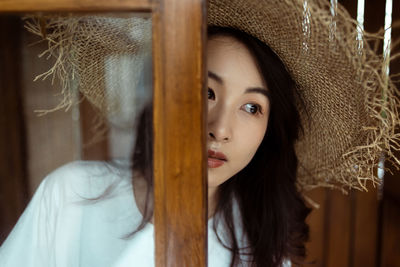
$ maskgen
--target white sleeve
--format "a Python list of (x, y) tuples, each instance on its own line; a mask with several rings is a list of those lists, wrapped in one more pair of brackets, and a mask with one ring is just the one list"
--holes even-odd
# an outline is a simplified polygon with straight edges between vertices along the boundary
[(46, 179), (41, 183), (28, 206), (19, 219), (16, 225), (8, 237), (0, 248), (0, 267), (44, 267), (53, 265), (54, 257), (51, 252), (55, 238), (55, 229), (57, 213), (58, 200), (52, 186), (53, 182)]

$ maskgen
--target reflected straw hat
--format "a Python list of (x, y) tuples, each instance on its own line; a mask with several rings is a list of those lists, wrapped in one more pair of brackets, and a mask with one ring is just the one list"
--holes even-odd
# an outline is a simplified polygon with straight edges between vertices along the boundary
[[(398, 168), (400, 164), (394, 153), (400, 149), (399, 116), (400, 101), (399, 94), (393, 81), (385, 72), (390, 60), (379, 53), (370, 45), (381, 41), (381, 35), (364, 32), (340, 4), (332, 8), (327, 0), (208, 0), (208, 25), (234, 28), (250, 34), (267, 44), (280, 58), (293, 78), (305, 105), (298, 105), (304, 132), (296, 145), (296, 152), (299, 159), (298, 182), (300, 190), (308, 190), (317, 187), (328, 187), (339, 188), (345, 191), (352, 188), (366, 190), (369, 181), (375, 186), (380, 180), (377, 176), (377, 164), (384, 158)], [(93, 15), (89, 17), (65, 17), (47, 18), (45, 22), (47, 30), (45, 38), (49, 41), (49, 48), (46, 53), (58, 59), (51, 72), (43, 75), (56, 75), (63, 81), (62, 87), (69, 103), (67, 92), (72, 73), (79, 77), (78, 86), (81, 93), (103, 113), (112, 112), (113, 106), (106, 102), (104, 72), (112, 66), (105, 66), (103, 58), (126, 53), (138, 53), (149, 41), (152, 32), (138, 30), (139, 34), (132, 35), (132, 29), (142, 27), (150, 20), (139, 18), (107, 18)], [(43, 28), (39, 20), (28, 23), (27, 29), (43, 37)], [(391, 54), (393, 58), (400, 55)], [(62, 73), (63, 69), (70, 72)]]

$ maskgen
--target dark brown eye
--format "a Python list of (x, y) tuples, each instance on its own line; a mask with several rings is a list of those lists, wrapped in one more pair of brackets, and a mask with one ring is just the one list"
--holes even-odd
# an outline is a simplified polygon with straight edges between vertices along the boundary
[(255, 115), (259, 113), (261, 113), (261, 108), (260, 106), (256, 104), (249, 103), (244, 105), (244, 110), (249, 113)]
[(208, 99), (211, 100), (215, 100), (215, 95), (214, 91), (210, 88), (208, 88)]

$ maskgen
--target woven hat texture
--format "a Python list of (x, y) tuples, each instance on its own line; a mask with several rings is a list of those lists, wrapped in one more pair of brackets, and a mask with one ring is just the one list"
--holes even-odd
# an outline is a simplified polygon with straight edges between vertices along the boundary
[[(333, 13), (328, 1), (322, 0), (307, 1), (303, 0), (208, 0), (208, 24), (236, 28), (256, 37), (270, 46), (281, 59), (294, 79), (305, 104), (305, 108), (299, 104), (304, 133), (297, 145), (296, 150), (299, 159), (298, 184), (300, 189), (306, 190), (321, 186), (340, 188), (345, 191), (352, 188), (366, 190), (367, 182), (380, 183), (375, 171), (382, 156), (400, 167), (400, 162), (392, 152), (400, 149), (400, 134), (394, 131), (399, 128), (399, 116), (400, 100), (395, 85), (387, 75), (384, 67), (389, 63), (370, 46), (371, 42), (379, 41), (381, 36), (363, 32), (362, 39), (358, 39), (357, 24), (342, 6), (338, 5)], [(46, 19), (46, 28), (51, 29), (45, 37), (49, 42), (49, 49), (45, 52), (58, 59), (53, 69), (41, 76), (57, 75), (60, 79), (67, 100), (70, 80), (79, 75), (79, 91), (103, 113), (113, 112), (114, 103), (105, 101), (104, 78), (104, 56), (114, 54), (134, 53), (147, 44), (150, 37), (140, 31), (132, 32), (135, 28), (143, 28), (143, 23), (149, 23), (148, 20), (133, 18), (127, 19), (92, 17), (63, 17)], [(27, 25), (30, 31), (43, 36), (41, 22), (37, 20)], [(61, 104), (66, 107), (72, 103), (68, 100)]]
[[(68, 16), (53, 16), (37, 18), (28, 18), (24, 26), (31, 32), (42, 37), (48, 41), (49, 48), (40, 55), (55, 60), (54, 66), (47, 72), (37, 76), (35, 80), (51, 77), (60, 80), (64, 100), (53, 110), (70, 108), (74, 103), (72, 88), (77, 86), (82, 95), (95, 107), (102, 117), (108, 117), (115, 115), (120, 115), (121, 105), (121, 99), (127, 98), (127, 90), (121, 90), (124, 86), (122, 82), (127, 80), (136, 83), (128, 85), (134, 89), (141, 80), (139, 76), (143, 74), (143, 66), (145, 59), (151, 51), (151, 19), (129, 15), (116, 17), (111, 15), (96, 16), (90, 15), (78, 16), (70, 15)], [(120, 68), (129, 68), (128, 72)]]
[(384, 67), (387, 62), (370, 47), (369, 41), (377, 40), (381, 37), (365, 33), (362, 40), (358, 40), (357, 24), (342, 6), (338, 5), (333, 15), (329, 1), (317, 0), (309, 1), (297, 0), (266, 0), (254, 1), (232, 0), (209, 0), (208, 24), (235, 28), (251, 34), (270, 46), (281, 59), (294, 79), (305, 102), (305, 109), (300, 108), (304, 133), (297, 145), (296, 151), (300, 161), (299, 176), (299, 185), (304, 189), (310, 189), (316, 186), (365, 189), (367, 182), (379, 183), (376, 171), (380, 159), (384, 156), (396, 166), (400, 164), (392, 153), (399, 148), (399, 133), (394, 132), (399, 125), (399, 97), (397, 89), (384, 71)]

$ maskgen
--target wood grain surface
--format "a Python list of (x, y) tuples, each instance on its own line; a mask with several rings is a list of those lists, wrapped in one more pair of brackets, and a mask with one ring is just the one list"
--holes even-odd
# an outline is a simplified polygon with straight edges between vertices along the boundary
[(153, 6), (153, 0), (87, 0), (83, 1), (79, 0), (0, 0), (0, 12), (30, 12), (73, 11), (81, 12), (88, 11), (92, 12), (97, 11), (151, 11)]
[(154, 172), (155, 215), (156, 267), (169, 266), (207, 266), (207, 208), (206, 190), (205, 131), (205, 110), (206, 102), (204, 86), (205, 80), (204, 46), (205, 42), (205, 1), (197, 0), (166, 0), (160, 2), (160, 8), (153, 12), (153, 49), (154, 93)]

